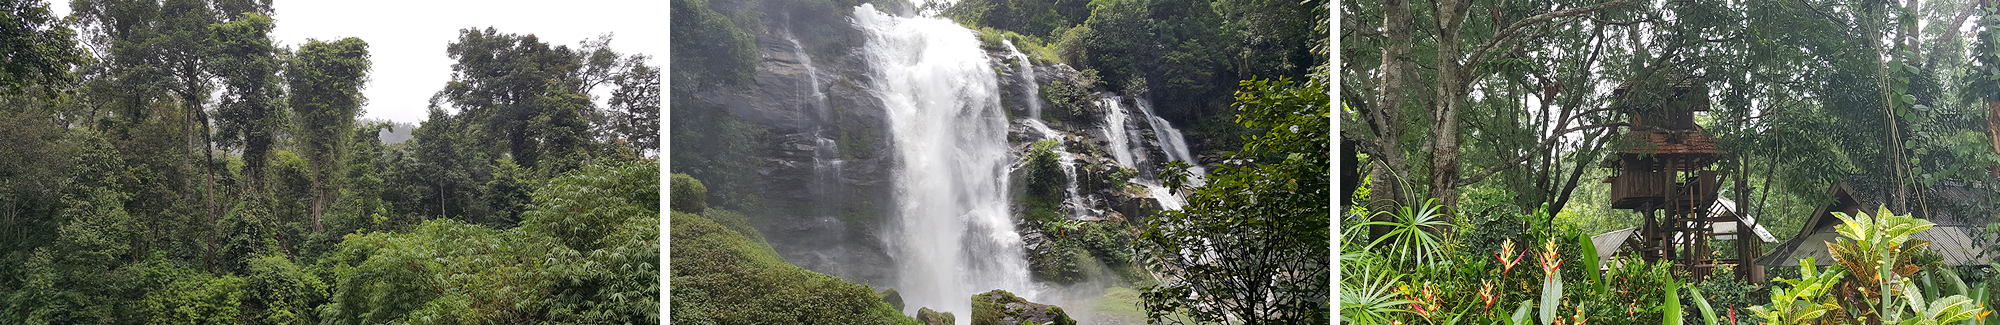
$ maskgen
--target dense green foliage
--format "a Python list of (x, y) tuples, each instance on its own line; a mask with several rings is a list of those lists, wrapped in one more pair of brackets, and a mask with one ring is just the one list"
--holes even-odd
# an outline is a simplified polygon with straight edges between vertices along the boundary
[[(523, 323), (613, 324), (658, 322), (659, 168), (631, 133), (657, 129), (658, 85), (658, 67), (648, 66), (643, 55), (621, 56), (599, 43), (582, 51), (486, 31), (458, 43), (514, 42), (528, 49), (455, 47), (445, 54), (507, 57), (525, 51), (545, 60), (460, 63), (460, 76), (483, 78), (473, 70), (532, 77), (533, 92), (509, 93), (509, 117), (435, 115), (408, 141), (386, 145), (378, 136), (393, 124), (360, 120), (371, 61), (366, 41), (354, 38), (282, 46), (269, 36), (276, 26), (270, 1), (142, 0), (75, 1), (74, 20), (52, 20), (40, 2), (7, 1), (0, 37), (8, 37), (0, 74), (8, 90), (0, 98), (0, 170), (0, 324), (236, 324)], [(445, 98), (459, 110), (481, 112), (480, 87), (447, 86)], [(472, 130), (501, 130), (528, 129), (521, 141), (501, 141)], [(591, 98), (585, 85), (614, 84), (611, 100)], [(480, 78), (457, 83), (509, 84)]]
[[(835, 277), (806, 270), (784, 262), (748, 225), (730, 226), (710, 218), (725, 210), (710, 207), (703, 215), (681, 210), (672, 210), (671, 299), (673, 303), (671, 322), (678, 324), (768, 324), (791, 323), (886, 324), (916, 324), (916, 320), (902, 314), (867, 286), (845, 282)], [(674, 188), (700, 187), (699, 181), (681, 174), (674, 174)], [(689, 205), (705, 205), (705, 202), (694, 202)]]
[[(1149, 221), (1138, 241), (1151, 270), (1168, 280), (1145, 291), (1145, 307), (1155, 319), (1183, 313), (1194, 321), (1217, 322), (1232, 318), (1251, 323), (1311, 323), (1328, 319), (1331, 284), (1327, 282), (1330, 265), (1326, 243), (1331, 240), (1326, 216), (1331, 213), (1328, 175), (1330, 134), (1327, 85), (1317, 79), (1303, 82), (1281, 79), (1245, 81), (1237, 99), (1239, 124), (1262, 133), (1246, 140), (1242, 150), (1230, 153), (1231, 160), (1244, 163), (1223, 165), (1209, 172), (1207, 183), (1197, 187), (1182, 211), (1167, 211)], [(1185, 176), (1175, 172), (1167, 178), (1170, 186), (1179, 187)]]
[[(1714, 137), (1721, 152), (1711, 170), (1722, 174), (1720, 196), (1735, 200), (1739, 212), (1753, 216), (1782, 242), (1815, 230), (1799, 228), (1819, 217), (1814, 211), (1835, 202), (1827, 189), (1842, 185), (1888, 208), (1875, 216), (1917, 215), (1944, 224), (1987, 224), (1993, 214), (1981, 211), (1999, 191), (1974, 185), (1992, 182), (2000, 160), (1995, 99), (1994, 3), (1985, 1), (1896, 1), (1662, 2), (1607, 0), (1556, 1), (1547, 6), (1492, 6), (1486, 1), (1389, 1), (1342, 4), (1344, 15), (1340, 96), (1349, 164), (1347, 189), (1361, 204), (1344, 211), (1388, 211), (1433, 199), (1445, 205), (1445, 223), (1423, 231), (1447, 237), (1442, 247), (1492, 254), (1495, 242), (1548, 226), (1591, 235), (1643, 223), (1637, 213), (1610, 209), (1610, 189), (1597, 181), (1616, 174), (1601, 167), (1612, 151), (1643, 149), (1643, 144), (1618, 141), (1618, 133), (1637, 131), (1633, 115), (1670, 104), (1671, 82), (1699, 88), (1706, 108), (1692, 117), (1702, 133)], [(1769, 274), (1779, 282), (1722, 281), (1718, 275), (1754, 274), (1755, 266), (1739, 265), (1701, 280), (1676, 270), (1671, 275), (1702, 295), (1667, 295), (1690, 306), (1711, 305), (1718, 313), (1730, 307), (1764, 305), (1758, 316), (1776, 323), (1925, 323), (1954, 319), (1987, 290), (1943, 284), (1953, 268), (1935, 265), (1941, 258), (1913, 246), (1854, 244), (1897, 237), (1888, 235), (1831, 244), (1832, 270), (1773, 268)], [(1367, 245), (1375, 242), (1416, 245), (1390, 215), (1349, 214), (1347, 223), (1381, 222), (1346, 245)], [(1360, 311), (1386, 308), (1409, 293), (1357, 294), (1382, 304), (1354, 307)], [(1464, 287), (1417, 271), (1400, 282)], [(1882, 225), (1865, 217), (1848, 221), (1841, 229), (1851, 226)], [(1583, 311), (1593, 322), (1618, 315)], [(1908, 231), (1925, 222), (1895, 221)], [(1647, 294), (1636, 302), (1666, 301)], [(1626, 92), (1588, 91), (1617, 87)]]
[(18, 94), (25, 86), (37, 84), (58, 85), (73, 82), (70, 66), (84, 63), (87, 59), (76, 44), (74, 30), (67, 25), (58, 23), (60, 13), (52, 13), (48, 5), (32, 0), (9, 0), (0, 3), (0, 51), (9, 54), (0, 57), (0, 87), (11, 94)]

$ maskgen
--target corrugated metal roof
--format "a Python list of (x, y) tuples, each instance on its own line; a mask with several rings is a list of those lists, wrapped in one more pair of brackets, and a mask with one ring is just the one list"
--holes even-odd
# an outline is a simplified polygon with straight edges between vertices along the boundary
[(1719, 240), (1735, 240), (1739, 223), (1747, 223), (1753, 225), (1752, 229), (1754, 234), (1764, 243), (1774, 243), (1778, 242), (1773, 234), (1753, 217), (1746, 214), (1737, 213), (1736, 203), (1726, 198), (1717, 198), (1716, 203), (1709, 209), (1714, 215), (1731, 216), (1740, 221), (1725, 221), (1712, 223), (1711, 232), (1718, 234), (1729, 234), (1714, 237)]
[[(1974, 242), (1973, 237), (1986, 222), (1991, 222), (1996, 207), (1989, 203), (1990, 190), (1976, 184), (1946, 180), (1921, 190), (1926, 194), (1911, 201), (1912, 214), (1938, 225), (1932, 228), (1914, 235), (1913, 238), (1931, 242), (1928, 248), (1943, 256), (1945, 265), (1983, 265), (1992, 260), (1990, 256), (1983, 256), (1984, 246)], [(1833, 228), (1842, 222), (1831, 213), (1855, 210), (1873, 214), (1878, 206), (1884, 206), (1893, 183), (1876, 178), (1860, 176), (1848, 176), (1843, 183), (1833, 185), (1828, 191), (1835, 199), (1835, 203), (1819, 208), (1794, 237), (1786, 241), (1756, 262), (1760, 265), (1773, 266), (1795, 266), (1802, 257), (1817, 257), (1822, 262), (1830, 259), (1825, 243), (1840, 237)]]

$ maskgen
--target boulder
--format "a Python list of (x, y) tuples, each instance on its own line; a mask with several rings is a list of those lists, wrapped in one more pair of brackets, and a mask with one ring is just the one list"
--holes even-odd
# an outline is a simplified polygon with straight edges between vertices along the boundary
[(902, 310), (904, 306), (904, 302), (898, 291), (893, 288), (887, 288), (883, 291), (878, 293), (884, 302), (890, 304), (895, 310)]
[(954, 315), (948, 312), (940, 313), (926, 307), (920, 309), (916, 318), (921, 324), (928, 325), (955, 325), (955, 319)]
[(1034, 303), (1018, 297), (1009, 292), (997, 289), (992, 291), (972, 296), (972, 325), (1013, 325), (1028, 322), (1051, 325), (1075, 325), (1076, 321), (1072, 319), (1059, 307), (1051, 305)]

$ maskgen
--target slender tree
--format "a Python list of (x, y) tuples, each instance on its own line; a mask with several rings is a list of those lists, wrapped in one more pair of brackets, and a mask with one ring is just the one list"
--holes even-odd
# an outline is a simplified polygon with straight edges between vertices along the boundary
[(361, 94), (370, 66), (367, 42), (351, 37), (331, 42), (309, 40), (287, 64), (286, 77), (291, 94), (289, 102), (305, 156), (312, 172), (313, 191), (313, 232), (323, 231), (323, 211), (337, 192), (340, 173), (356, 118), (365, 99)]
[(215, 45), (210, 63), (211, 69), (222, 81), (224, 89), (217, 115), (218, 132), (225, 147), (239, 147), (243, 149), (242, 159), (244, 163), (244, 186), (254, 192), (262, 181), (269, 154), (276, 136), (285, 125), (282, 115), (282, 80), (278, 73), (282, 66), (279, 50), (268, 34), (275, 27), (271, 18), (255, 13), (244, 13), (237, 20), (213, 26)]

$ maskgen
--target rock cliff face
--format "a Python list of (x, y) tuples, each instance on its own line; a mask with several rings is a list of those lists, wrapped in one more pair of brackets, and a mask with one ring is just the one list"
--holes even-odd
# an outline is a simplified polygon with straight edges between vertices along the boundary
[(753, 141), (759, 165), (751, 187), (763, 197), (761, 208), (750, 212), (776, 251), (794, 265), (860, 282), (888, 283), (893, 269), (880, 235), (891, 210), (890, 161), (883, 106), (866, 90), (868, 69), (856, 48), (863, 36), (850, 23), (786, 19), (794, 8), (756, 8), (764, 11), (763, 25), (754, 32), (758, 59), (752, 84), (745, 87), (705, 89), (696, 93), (697, 100), (725, 108), (741, 121), (766, 131)]

